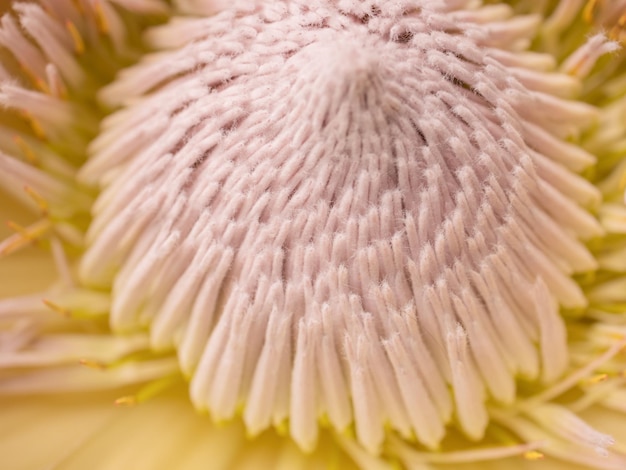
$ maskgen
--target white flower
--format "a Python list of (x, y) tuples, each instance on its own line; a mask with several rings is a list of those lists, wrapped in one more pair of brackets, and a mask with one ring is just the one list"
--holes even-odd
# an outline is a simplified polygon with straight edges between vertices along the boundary
[[(494, 459), (523, 454), (530, 459), (544, 455), (607, 470), (626, 467), (625, 444), (589, 425), (580, 415), (591, 406), (623, 410), (625, 242), (623, 111), (626, 84), (619, 52), (626, 2), (562, 1), (543, 7), (518, 1), (512, 6), (464, 0), (306, 1), (163, 2), (156, 0), (42, 1), (15, 4), (1, 22), (3, 126), (0, 130), (0, 187), (41, 217), (0, 242), (0, 253), (8, 254), (35, 242), (49, 250), (58, 272), (57, 282), (42, 294), (9, 297), (0, 303), (0, 394), (37, 403), (53, 394), (127, 389), (115, 403), (151, 407), (188, 395), (195, 409), (229, 425), (224, 433), (238, 449), (242, 434), (267, 436), (273, 428), (290, 436), (274, 448), (301, 461), (300, 450), (329, 461), (328, 447), (362, 467), (381, 468), (396, 460), (409, 467)], [(209, 424), (185, 414), (181, 429)], [(71, 447), (59, 458), (80, 461), (80, 452)], [(146, 468), (167, 464), (156, 457)], [(115, 71), (132, 62), (109, 84)], [(17, 466), (25, 457), (10, 454)]]

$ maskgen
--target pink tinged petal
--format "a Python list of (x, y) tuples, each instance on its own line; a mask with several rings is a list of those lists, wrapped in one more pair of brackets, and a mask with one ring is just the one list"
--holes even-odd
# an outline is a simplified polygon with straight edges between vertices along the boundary
[(3, 83), (0, 87), (0, 103), (6, 107), (22, 110), (44, 125), (46, 130), (53, 132), (67, 128), (69, 124), (73, 123), (74, 118), (72, 106), (67, 102), (43, 93), (25, 89), (20, 86), (7, 83)]
[[(350, 380), (355, 418), (355, 425), (358, 442), (369, 452), (375, 454), (379, 454), (381, 444), (384, 438), (384, 432), (381, 421), (381, 406), (369, 371), (364, 367), (365, 361), (364, 352), (366, 348), (364, 339), (358, 337), (357, 344), (346, 344), (346, 352), (348, 356), (350, 367)], [(375, 368), (373, 372), (379, 372)]]
[[(213, 33), (211, 28), (216, 23), (210, 18), (174, 18), (169, 23), (149, 29), (145, 36), (146, 42), (156, 49), (166, 50), (182, 47), (191, 42), (205, 38)], [(257, 31), (252, 27), (248, 31), (248, 36), (252, 37), (256, 35)]]
[(25, 66), (30, 73), (37, 77), (43, 77), (46, 64), (46, 61), (40, 50), (28, 41), (22, 33), (15, 19), (10, 14), (5, 14), (0, 21), (0, 44), (11, 52), (13, 56)]
[(436, 448), (439, 444), (445, 433), (444, 425), (431, 398), (426, 389), (423, 379), (418, 376), (412, 365), (409, 356), (402, 346), (399, 335), (382, 343), (392, 364), (402, 397), (414, 431), (420, 441), (430, 448)]
[(292, 365), (290, 355), (291, 347), (289, 335), (291, 330), (291, 321), (290, 317), (282, 318), (277, 313), (275, 305), (272, 311), (266, 332), (266, 338), (252, 381), (243, 417), (249, 432), (253, 435), (268, 427), (273, 421), (278, 424), (285, 416), (275, 415), (273, 411), (281, 397), (280, 389), (288, 391)]
[(603, 34), (598, 34), (589, 38), (585, 44), (578, 49), (562, 63), (561, 70), (566, 73), (579, 77), (585, 77), (591, 70), (600, 56), (607, 54), (612, 53), (620, 49), (620, 43), (613, 41), (609, 41), (607, 37)]
[(65, 29), (38, 5), (23, 3), (15, 3), (14, 8), (19, 15), (20, 22), (23, 26), (35, 40), (40, 49), (44, 52), (48, 61), (56, 66), (69, 85), (78, 86), (84, 81), (85, 75), (75, 56), (71, 37), (66, 29)]
[(315, 374), (316, 370), (315, 363), (315, 346), (314, 342), (317, 338), (315, 328), (301, 320), (298, 326), (298, 335), (295, 345), (296, 350), (293, 365), (291, 386), (290, 421), (290, 429), (293, 439), (306, 451), (312, 450), (315, 446), (317, 440), (318, 428), (316, 420), (318, 386)]
[(484, 397), (484, 388), (477, 376), (475, 366), (468, 353), (467, 336), (461, 325), (457, 324), (456, 327), (450, 324), (450, 331), (446, 337), (446, 342), (449, 352), (452, 371), (452, 384), (455, 398), (457, 418), (462, 429), (468, 437), (474, 440), (478, 440), (482, 438), (488, 422), (488, 416), (485, 408), (482, 404)]
[(554, 34), (569, 26), (579, 12), (585, 0), (561, 0), (556, 6), (554, 10), (544, 23), (543, 28), (546, 32), (551, 32)]
[(542, 373), (542, 378), (544, 382), (551, 382), (558, 378), (565, 370), (568, 364), (568, 354), (567, 337), (565, 328), (558, 314), (558, 309), (545, 284), (539, 281), (533, 287), (533, 296), (535, 301), (534, 309), (540, 329), (540, 338), (543, 368)]

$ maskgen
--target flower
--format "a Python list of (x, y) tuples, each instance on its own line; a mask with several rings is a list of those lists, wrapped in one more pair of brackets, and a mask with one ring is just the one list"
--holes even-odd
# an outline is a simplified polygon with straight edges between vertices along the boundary
[[(22, 265), (28, 278), (51, 264), (58, 273), (42, 294), (11, 281), (0, 307), (0, 393), (6, 400), (12, 432), (0, 438), (0, 448), (14, 466), (33, 467), (41, 457), (48, 464), (80, 469), (102, 458), (102, 466), (165, 468), (238, 467), (247, 457), (256, 466), (330, 465), (386, 468), (394, 464), (415, 468), (517, 457), (557, 459), (602, 469), (625, 468), (626, 444), (604, 430), (603, 410), (622, 411), (625, 332), (624, 109), (626, 84), (619, 48), (625, 34), (626, 2), (564, 0), (537, 6), (526, 2), (309, 0), (211, 2), (142, 0), (16, 2), (0, 22), (2, 126), (0, 130), (0, 186), (10, 199), (12, 233), (0, 245), (11, 275)], [(29, 424), (33, 410), (73, 430), (37, 445), (37, 456), (25, 455), (23, 447), (43, 431)], [(110, 390), (117, 405), (138, 405), (121, 411), (110, 407)], [(22, 225), (26, 210), (40, 216)]]

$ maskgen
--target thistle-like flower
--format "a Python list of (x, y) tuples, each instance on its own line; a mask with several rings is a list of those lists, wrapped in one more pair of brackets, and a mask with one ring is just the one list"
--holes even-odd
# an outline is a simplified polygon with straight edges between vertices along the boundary
[[(236, 449), (264, 448), (271, 467), (314, 464), (384, 468), (394, 464), (414, 468), (517, 457), (558, 459), (598, 469), (626, 469), (626, 442), (604, 431), (606, 410), (625, 411), (626, 325), (626, 209), (624, 205), (626, 76), (620, 48), (626, 36), (626, 1), (485, 2), (466, 0), (236, 0), (232, 2), (189, 0), (40, 0), (13, 4), (0, 23), (1, 69), (0, 183), (8, 212), (40, 214), (25, 226), (10, 220), (13, 231), (0, 245), (9, 269), (33, 254), (31, 244), (55, 262), (56, 280), (42, 292), (19, 295), (10, 279), (0, 307), (0, 394), (11, 409), (41, 408), (63, 417), (67, 407), (54, 397), (70, 394), (91, 411), (85, 419), (94, 434), (77, 444), (75, 436), (42, 456), (63, 468), (80, 468), (99, 451), (105, 467), (116, 460), (104, 437), (115, 421), (128, 420), (127, 435), (135, 435), (189, 401), (200, 417), (186, 410), (171, 423), (186, 437), (201, 431), (202, 437), (155, 449), (144, 468), (237, 468)], [(27, 468), (31, 458), (8, 449), (40, 433), (35, 423), (0, 441), (0, 450), (15, 468)], [(114, 390), (117, 405), (139, 405), (114, 411), (104, 390)], [(259, 466), (263, 457), (245, 450)], [(210, 422), (231, 423), (219, 430)], [(28, 274), (43, 268), (27, 264)], [(141, 448), (133, 458), (148, 458)]]

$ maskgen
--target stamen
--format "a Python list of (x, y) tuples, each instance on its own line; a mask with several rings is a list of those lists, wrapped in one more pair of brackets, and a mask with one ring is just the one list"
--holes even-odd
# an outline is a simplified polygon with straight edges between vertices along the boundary
[(530, 416), (535, 421), (546, 429), (551, 431), (574, 443), (591, 447), (600, 455), (606, 456), (608, 453), (606, 449), (614, 444), (614, 439), (610, 436), (599, 432), (592, 428), (570, 411), (563, 407), (556, 405), (541, 404), (526, 410), (526, 414)]
[(40, 122), (30, 113), (21, 109), (20, 113), (27, 122), (35, 135), (39, 140), (43, 141), (47, 141), (47, 136)]
[(458, 464), (494, 460), (515, 456), (542, 455), (538, 450), (546, 444), (542, 441), (531, 442), (522, 444), (502, 446), (462, 451), (431, 452), (433, 453), (415, 451), (413, 448), (394, 436), (390, 436), (389, 441), (390, 448), (396, 453), (410, 466), (411, 463), (453, 464)]
[[(562, 0), (557, 3), (553, 12), (545, 21), (543, 25), (544, 33), (547, 33), (548, 38), (552, 40), (553, 38), (558, 37), (558, 34), (570, 25), (575, 19), (583, 0)], [(550, 44), (552, 49), (556, 49), (555, 44)]]
[(17, 233), (0, 242), (0, 258), (15, 252), (33, 243), (43, 237), (48, 231), (52, 229), (52, 223), (47, 219), (43, 219), (27, 227), (23, 227), (16, 223), (8, 220), (7, 225), (12, 229), (19, 233)]
[(109, 293), (94, 291), (87, 289), (82, 289), (72, 288), (52, 295), (43, 301), (46, 306), (56, 312), (64, 316), (79, 319), (90, 319), (102, 317), (110, 312), (111, 304), (111, 298)]
[[(43, 332), (23, 349), (0, 357), (0, 368), (10, 369), (20, 367), (38, 367), (77, 363), (90, 368), (99, 363), (98, 369), (120, 367), (127, 362), (134, 362), (132, 354), (144, 351), (150, 346), (146, 334), (139, 334), (117, 337), (105, 334), (65, 333), (51, 333), (45, 334)], [(80, 357), (84, 354), (88, 357)]]
[[(541, 440), (545, 442), (542, 451), (551, 456), (580, 465), (606, 470), (615, 470), (622, 469), (626, 463), (626, 456), (606, 448), (594, 446), (589, 440), (599, 439), (602, 445), (610, 444), (610, 438), (590, 428), (585, 424), (576, 419), (572, 424), (577, 432), (582, 431), (584, 435), (575, 437), (575, 441), (571, 440), (570, 436), (559, 435), (568, 432), (567, 424), (560, 428), (552, 423), (546, 423), (550, 428), (541, 427), (530, 421), (521, 417), (514, 417), (503, 415), (494, 415), (494, 418), (512, 430), (522, 438), (534, 441)], [(560, 414), (564, 414), (565, 420), (573, 415), (565, 409), (560, 409)]]
[(10, 14), (5, 14), (2, 18), (0, 24), (0, 44), (8, 50), (13, 55), (20, 65), (26, 76), (36, 84), (38, 78), (43, 77), (46, 61), (39, 49), (34, 46), (23, 35), (19, 26), (14, 18)]
[(18, 135), (14, 135), (13, 139), (15, 143), (19, 148), (24, 156), (27, 162), (32, 166), (39, 167), (41, 163), (39, 159), (35, 153), (32, 148), (22, 137)]
[(557, 397), (563, 393), (574, 387), (581, 381), (590, 375), (603, 364), (607, 362), (611, 359), (626, 347), (626, 339), (623, 339), (613, 344), (608, 350), (591, 362), (580, 369), (573, 372), (561, 381), (548, 388), (542, 392), (518, 403), (516, 407), (522, 409), (529, 409), (541, 403), (546, 403)]
[(70, 48), (72, 43), (71, 35), (62, 25), (44, 11), (40, 5), (28, 3), (17, 3), (14, 7), (19, 14), (21, 23), (45, 54), (49, 63), (55, 64), (66, 80), (74, 86), (79, 86), (84, 82), (85, 72), (75, 58)]
[(55, 97), (63, 100), (67, 99), (68, 95), (68, 91), (59, 72), (58, 67), (53, 64), (48, 64), (46, 67), (46, 74), (48, 85), (48, 89), (50, 94)]
[(609, 375), (605, 373), (601, 373), (603, 374), (597, 374), (582, 381), (581, 384), (584, 385), (593, 385), (606, 381), (609, 377)]
[(124, 363), (116, 367), (99, 370), (73, 365), (50, 368), (35, 369), (31, 372), (22, 372), (15, 374), (4, 374), (0, 380), (0, 395), (17, 395), (33, 393), (61, 393), (70, 391), (81, 392), (115, 389), (121, 387), (160, 379), (166, 377), (178, 376), (178, 369), (175, 358), (165, 358)]
[(589, 24), (593, 24), (595, 20), (598, 11), (604, 1), (605, 0), (588, 0), (585, 5), (583, 9), (582, 16), (585, 22)]
[(88, 359), (83, 358), (79, 360), (79, 364), (86, 367), (99, 370), (103, 370), (108, 368), (109, 366), (108, 364), (98, 360)]
[(53, 302), (48, 299), (43, 299), (42, 301), (45, 306), (46, 306), (55, 312), (67, 318), (73, 317), (72, 316), (72, 312), (68, 309), (61, 306)]
[(626, 12), (621, 15), (616, 23), (609, 32), (608, 36), (613, 40), (619, 41), (623, 43), (624, 41), (622, 36), (623, 36), (625, 32), (626, 22)]
[(536, 450), (531, 450), (523, 453), (523, 458), (527, 460), (532, 461), (542, 460), (545, 458), (545, 454), (542, 453)]
[(590, 38), (578, 49), (567, 58), (561, 66), (561, 71), (568, 74), (581, 78), (586, 77), (591, 71), (599, 58), (603, 55), (615, 52), (620, 49), (619, 44), (613, 41), (608, 40), (603, 34), (599, 34)]
[(49, 209), (49, 205), (46, 199), (34, 189), (27, 185), (24, 187), (24, 191), (30, 196), (40, 209), (41, 213), (44, 217), (48, 215)]
[(579, 399), (567, 405), (567, 408), (576, 413), (579, 413), (598, 403), (605, 404), (606, 400), (611, 400), (615, 394), (626, 382), (623, 377), (617, 377), (610, 380), (603, 381), (589, 385), (584, 388), (584, 395)]
[[(0, 152), (0, 164), (3, 170), (0, 174), (0, 181), (6, 189), (34, 210), (42, 210), (40, 199), (44, 200), (50, 211), (54, 212), (55, 218), (69, 217), (78, 212), (87, 211), (91, 204), (92, 197), (67, 183), (63, 177), (52, 176), (42, 168), (36, 168), (20, 160)], [(31, 195), (24, 191), (25, 186), (29, 188), (39, 196)]]
[(157, 396), (180, 381), (180, 375), (175, 374), (151, 382), (141, 388), (138, 392), (133, 395), (129, 395), (118, 398), (113, 402), (117, 406), (132, 406), (143, 403)]
[(96, 22), (99, 32), (106, 35), (109, 31), (109, 26), (104, 10), (101, 0), (95, 0), (93, 3), (93, 7), (95, 14)]
[(71, 20), (66, 20), (65, 25), (70, 34), (74, 44), (74, 49), (77, 55), (82, 55), (85, 51), (85, 44), (83, 39), (75, 25)]
[(19, 86), (9, 84), (4, 84), (0, 85), (0, 102), (6, 106), (12, 108), (19, 109), (30, 123), (35, 133), (38, 137), (58, 133), (60, 129), (66, 128), (74, 123), (75, 115), (72, 106), (67, 102), (61, 100), (50, 95), (25, 89)]

